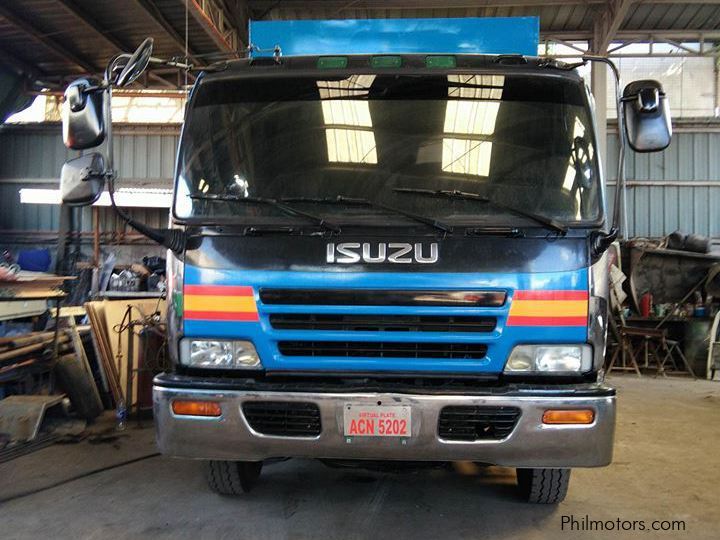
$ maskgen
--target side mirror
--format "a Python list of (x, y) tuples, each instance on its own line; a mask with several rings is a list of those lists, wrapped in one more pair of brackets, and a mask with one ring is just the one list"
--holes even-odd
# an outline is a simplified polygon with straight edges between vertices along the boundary
[(128, 85), (135, 81), (146, 69), (150, 61), (153, 48), (153, 38), (147, 37), (130, 57), (117, 78), (115, 83), (119, 87), (123, 87)]
[(625, 128), (629, 144), (637, 152), (652, 152), (664, 150), (670, 145), (672, 134), (672, 128), (668, 101), (661, 84), (653, 80), (643, 80), (630, 83), (624, 88), (622, 100)]
[(62, 203), (71, 206), (84, 206), (92, 204), (97, 201), (103, 191), (106, 175), (104, 158), (100, 153), (94, 152), (70, 160), (64, 164), (61, 171), (60, 189)]
[(106, 109), (109, 105), (107, 93), (98, 87), (98, 81), (91, 79), (82, 78), (72, 82), (65, 91), (65, 101), (62, 111), (62, 121), (63, 141), (67, 148), (79, 150), (97, 147), (103, 142), (106, 136), (105, 115)]
[(597, 231), (592, 232), (589, 238), (590, 242), (590, 247), (591, 263), (593, 264), (599, 260), (602, 256), (617, 239), (619, 232), (618, 228), (614, 227), (609, 232)]

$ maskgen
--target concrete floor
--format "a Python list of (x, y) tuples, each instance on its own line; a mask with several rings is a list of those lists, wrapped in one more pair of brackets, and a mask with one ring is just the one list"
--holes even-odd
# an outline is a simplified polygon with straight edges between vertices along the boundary
[[(682, 379), (659, 379), (622, 376), (609, 381), (619, 388), (619, 417), (614, 464), (606, 469), (575, 469), (567, 500), (556, 507), (526, 505), (515, 498), (513, 470), (492, 468), (465, 475), (453, 470), (427, 470), (405, 473), (382, 473), (330, 469), (314, 461), (295, 460), (269, 465), (252, 493), (235, 499), (216, 496), (206, 488), (199, 463), (154, 457), (0, 504), (0, 539), (59, 538), (85, 539), (158, 538), (184, 539), (247, 538), (257, 539), (294, 538), (352, 539), (369, 538), (521, 538), (534, 539), (583, 538), (717, 538), (720, 525), (720, 384)], [(113, 443), (57, 445), (0, 465), (0, 499), (33, 490), (83, 472), (155, 452), (152, 429), (133, 429)], [(563, 515), (577, 519), (624, 520), (685, 520), (685, 532), (576, 532), (560, 529)]]

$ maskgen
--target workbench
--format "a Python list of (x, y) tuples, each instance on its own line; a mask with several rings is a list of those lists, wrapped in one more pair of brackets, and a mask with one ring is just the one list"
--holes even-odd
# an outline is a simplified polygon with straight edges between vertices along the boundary
[[(705, 377), (708, 347), (708, 337), (713, 318), (709, 317), (691, 317), (687, 318), (671, 317), (664, 321), (661, 328), (667, 329), (669, 338), (680, 342), (681, 348), (696, 374), (700, 377)], [(626, 319), (626, 325), (633, 327), (655, 328), (664, 318), (654, 316), (649, 317), (632, 316)]]

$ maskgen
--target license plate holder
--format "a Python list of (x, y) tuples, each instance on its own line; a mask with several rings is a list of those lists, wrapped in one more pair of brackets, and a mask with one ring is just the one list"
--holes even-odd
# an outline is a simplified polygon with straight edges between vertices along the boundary
[(411, 419), (411, 406), (385, 405), (367, 405), (346, 403), (343, 408), (344, 436), (349, 437), (397, 437), (408, 438), (412, 436)]

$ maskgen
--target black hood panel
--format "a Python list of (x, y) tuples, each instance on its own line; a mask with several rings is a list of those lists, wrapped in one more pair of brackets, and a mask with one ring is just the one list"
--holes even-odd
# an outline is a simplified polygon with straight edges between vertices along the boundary
[[(203, 268), (287, 271), (350, 272), (472, 272), (524, 273), (572, 271), (589, 266), (587, 237), (545, 238), (525, 238), (449, 236), (445, 238), (376, 235), (303, 236), (287, 235), (246, 236), (239, 235), (203, 235), (193, 236), (185, 256), (186, 263)], [(371, 257), (377, 257), (381, 252), (378, 244), (385, 244), (386, 259), (401, 250), (396, 246), (391, 248), (390, 244), (409, 244), (413, 249), (399, 259), (413, 261), (406, 263), (379, 262), (369, 263), (362, 260), (362, 245), (367, 243)], [(335, 244), (336, 259), (348, 258), (337, 253), (337, 247), (343, 243), (360, 245), (350, 251), (357, 252), (361, 261), (354, 263), (328, 262), (329, 243)], [(426, 259), (430, 258), (432, 242), (437, 244), (437, 261), (432, 263), (419, 263), (414, 256), (415, 244), (421, 244), (421, 256)]]

